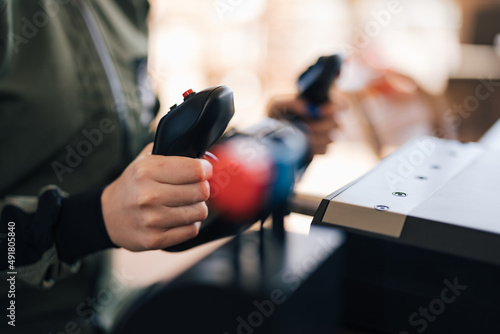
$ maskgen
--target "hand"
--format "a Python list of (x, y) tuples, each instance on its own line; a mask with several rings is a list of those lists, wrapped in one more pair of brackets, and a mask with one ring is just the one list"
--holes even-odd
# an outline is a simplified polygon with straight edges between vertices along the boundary
[(331, 132), (338, 127), (335, 117), (336, 113), (344, 108), (339, 101), (343, 101), (339, 96), (333, 100), (319, 106), (320, 119), (313, 119), (309, 116), (308, 107), (306, 101), (300, 98), (293, 98), (277, 100), (272, 101), (268, 113), (270, 117), (278, 119), (290, 114), (299, 116), (310, 129), (309, 140), (311, 151), (313, 155), (326, 153), (328, 145), (333, 142)]
[(102, 208), (105, 225), (112, 242), (116, 245), (134, 251), (161, 249), (174, 245), (195, 237), (198, 233), (200, 224), (208, 216), (208, 209), (205, 202), (210, 196), (208, 180), (212, 175), (212, 166), (208, 161), (201, 159), (193, 159), (184, 157), (152, 155), (152, 142), (141, 153), (125, 170), (119, 178), (104, 189), (101, 199)]

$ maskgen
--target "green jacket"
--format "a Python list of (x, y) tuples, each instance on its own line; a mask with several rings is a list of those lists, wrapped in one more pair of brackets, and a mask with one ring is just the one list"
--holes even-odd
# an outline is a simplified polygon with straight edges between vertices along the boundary
[[(154, 116), (156, 100), (147, 86), (145, 58), (147, 50), (146, 19), (148, 9), (147, 0), (0, 0), (0, 261), (2, 305), (6, 305), (9, 286), (6, 282), (7, 272), (16, 271), (16, 327), (6, 326), (5, 315), (0, 325), (0, 331), (15, 329), (15, 332), (30, 333), (33, 324), (38, 332), (66, 332), (65, 326), (73, 319), (84, 334), (94, 318), (81, 305), (92, 292), (99, 266), (88, 255), (113, 246), (105, 230), (100, 207), (100, 197), (103, 187), (114, 179), (151, 138), (148, 132), (148, 124)], [(9, 233), (15, 232), (15, 262), (9, 264), (7, 260)], [(55, 311), (60, 318), (52, 318)]]

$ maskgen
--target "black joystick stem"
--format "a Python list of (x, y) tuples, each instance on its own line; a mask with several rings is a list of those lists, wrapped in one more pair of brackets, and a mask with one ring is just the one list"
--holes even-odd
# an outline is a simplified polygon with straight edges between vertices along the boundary
[(342, 62), (342, 56), (338, 55), (333, 55), (329, 56), (324, 56), (319, 58), (316, 63), (311, 66), (299, 76), (297, 83), (299, 97), (303, 98), (308, 103), (309, 117), (318, 119), (320, 116), (318, 106), (325, 103), (329, 100), (329, 92), (333, 84), (340, 74)]
[[(298, 78), (297, 83), (299, 96), (305, 100), (308, 104), (309, 117), (315, 119), (320, 117), (318, 106), (329, 101), (329, 92), (336, 79), (340, 74), (342, 59), (341, 55), (321, 56), (315, 64), (306, 69)], [(272, 213), (273, 225), (273, 236), (279, 240), (284, 239), (284, 217), (289, 213), (286, 202), (274, 208)], [(301, 120), (293, 119), (293, 115), (291, 121), (296, 124)], [(302, 128), (299, 123), (298, 126)]]

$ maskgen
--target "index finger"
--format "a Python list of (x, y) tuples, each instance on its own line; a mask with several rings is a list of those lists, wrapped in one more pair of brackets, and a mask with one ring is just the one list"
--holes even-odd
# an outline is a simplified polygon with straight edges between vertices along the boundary
[(140, 167), (144, 170), (142, 172), (147, 177), (151, 178), (157, 182), (176, 185), (191, 184), (205, 181), (212, 177), (212, 165), (207, 160), (201, 159), (196, 159), (178, 156), (148, 155), (150, 156), (143, 157), (148, 160)]

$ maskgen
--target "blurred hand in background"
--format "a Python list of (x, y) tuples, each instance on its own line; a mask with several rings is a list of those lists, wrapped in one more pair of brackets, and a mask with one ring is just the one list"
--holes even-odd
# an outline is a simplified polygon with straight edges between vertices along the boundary
[(337, 114), (341, 111), (347, 109), (347, 101), (339, 92), (335, 92), (333, 97), (330, 101), (318, 106), (318, 118), (311, 116), (310, 107), (306, 101), (298, 97), (283, 97), (271, 99), (268, 109), (268, 116), (275, 119), (286, 118), (291, 116), (300, 118), (305, 124), (309, 131), (309, 139), (312, 155), (323, 154), (327, 152), (328, 145), (334, 141), (334, 130), (338, 129)]

